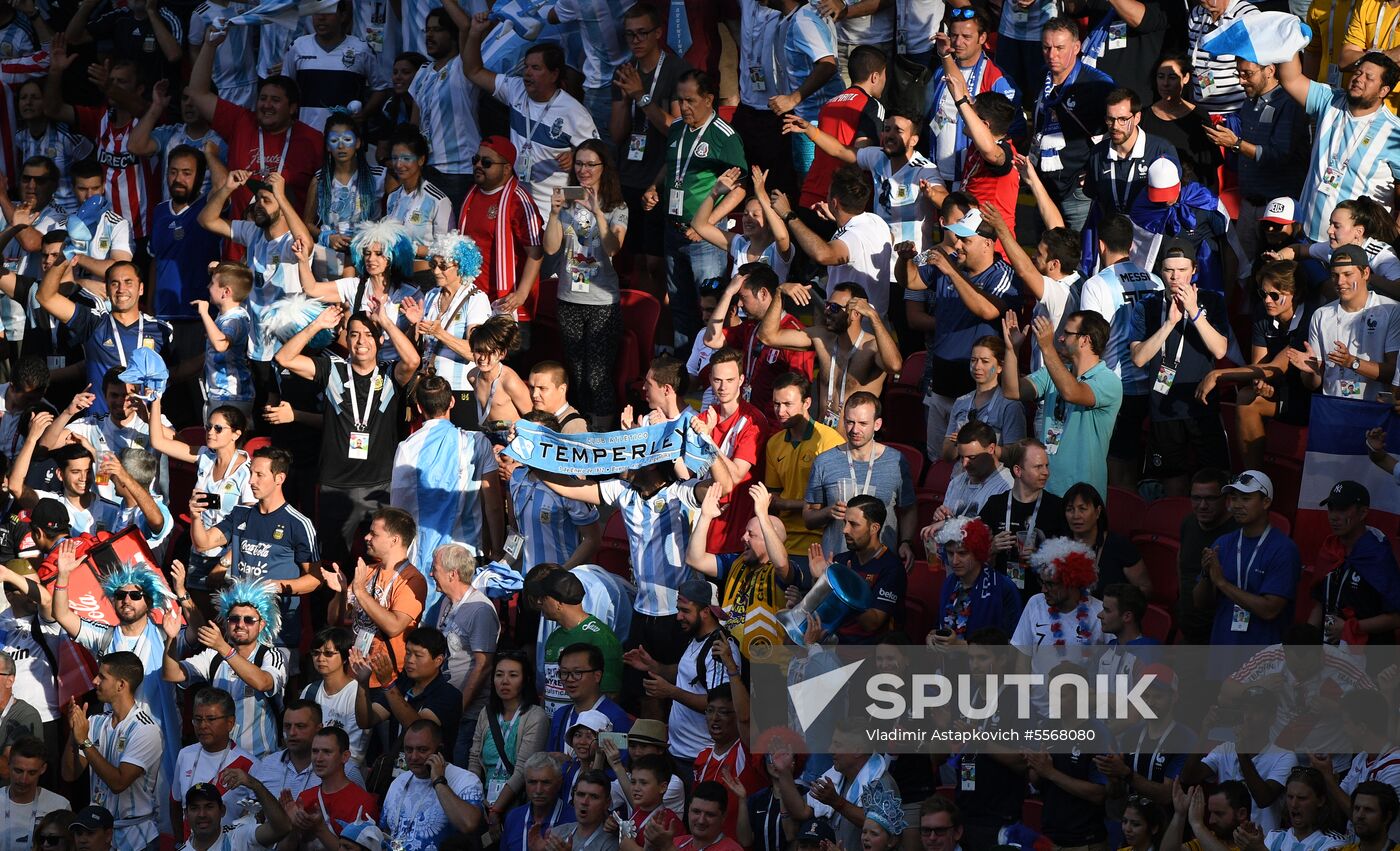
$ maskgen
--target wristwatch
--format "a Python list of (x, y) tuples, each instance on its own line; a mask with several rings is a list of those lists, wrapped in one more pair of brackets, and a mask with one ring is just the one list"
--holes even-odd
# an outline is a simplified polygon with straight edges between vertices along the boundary
[(1354, 357), (1351, 362), (1350, 369), (1354, 371), (1358, 371), (1362, 360), (1358, 357)]
[(82, 740), (79, 744), (79, 751), (81, 752), (96, 747), (95, 742), (90, 738)]
[(431, 786), (435, 788), (440, 785), (447, 785), (447, 780), (443, 777), (439, 777), (432, 781)]
[(964, 96), (954, 101), (956, 107), (965, 104), (972, 105), (972, 101), (970, 97), (964, 95)]
[(645, 109), (652, 102), (653, 98), (651, 93), (644, 94), (639, 100), (638, 103), (639, 108)]
[(782, 216), (783, 222), (790, 222), (797, 217), (797, 213), (793, 210), (789, 210), (789, 212)]

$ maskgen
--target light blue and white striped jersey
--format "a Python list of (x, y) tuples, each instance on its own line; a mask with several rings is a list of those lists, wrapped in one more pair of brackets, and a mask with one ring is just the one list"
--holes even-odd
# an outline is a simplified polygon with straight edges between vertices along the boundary
[(86, 240), (72, 239), (74, 250), (95, 260), (106, 260), (113, 251), (124, 251), (130, 255), (132, 251), (131, 232), (131, 224), (128, 220), (109, 209), (101, 215), (91, 233), (91, 238)]
[(174, 526), (174, 520), (162, 495), (152, 493), (152, 497), (163, 520), (163, 524), (158, 532), (152, 532), (150, 525), (141, 509), (135, 505), (121, 507), (116, 516), (114, 529), (121, 529), (131, 526), (137, 527), (143, 535), (146, 543), (157, 555), (161, 555), (160, 548), (168, 538)]
[(119, 508), (116, 504), (98, 497), (86, 510), (75, 506), (67, 499), (61, 500), (68, 513), (69, 526), (71, 534), (95, 533), (101, 530), (113, 531), (117, 528), (115, 524)]
[(1103, 357), (1104, 362), (1121, 379), (1124, 395), (1139, 395), (1150, 391), (1151, 379), (1145, 368), (1137, 367), (1132, 361), (1130, 352), (1132, 317), (1136, 303), (1149, 294), (1163, 290), (1163, 283), (1158, 277), (1130, 260), (1125, 261), (1103, 268), (1099, 273), (1084, 281), (1077, 287), (1078, 303), (1069, 305), (1067, 312), (1075, 310), (1093, 310), (1110, 323), (1110, 333)]
[(1013, 2), (1004, 7), (998, 32), (1000, 37), (1032, 42), (1039, 42), (1044, 24), (1059, 13), (1057, 0), (1037, 0), (1024, 10)]
[(510, 138), (517, 151), (516, 172), (520, 180), (525, 184), (542, 216), (547, 218), (551, 207), (552, 190), (567, 183), (567, 172), (561, 168), (555, 158), (586, 139), (599, 138), (598, 131), (589, 112), (581, 103), (566, 92), (559, 90), (545, 103), (536, 102), (526, 94), (523, 80), (516, 76), (497, 75), (494, 96), (509, 108)]
[(253, 287), (245, 306), (252, 321), (249, 336), (248, 354), (251, 360), (267, 362), (271, 360), (279, 346), (270, 333), (262, 327), (262, 318), (277, 301), (289, 295), (302, 292), (297, 258), (292, 249), (293, 238), (290, 231), (272, 240), (268, 240), (263, 230), (251, 222), (240, 220), (231, 222), (232, 241), (247, 248), (245, 262), (253, 273)]
[(741, 0), (739, 67), (740, 101), (745, 105), (758, 110), (768, 110), (768, 98), (778, 93), (779, 73), (775, 64), (774, 44), (782, 14), (759, 0)]
[(35, 52), (41, 44), (35, 34), (29, 18), (23, 15), (15, 15), (9, 23), (0, 28), (0, 60), (6, 60), (23, 56)]
[[(775, 36), (774, 50), (775, 62), (779, 77), (777, 94), (795, 93), (809, 77), (816, 63), (824, 57), (836, 58), (836, 33), (834, 23), (820, 14), (814, 6), (803, 2), (792, 12), (780, 18)], [(794, 110), (801, 117), (811, 122), (815, 122), (821, 109), (830, 99), (843, 91), (844, 85), (840, 74), (834, 74), (821, 88), (804, 99)]]
[(677, 610), (677, 588), (694, 574), (685, 563), (685, 553), (691, 530), (691, 519), (698, 506), (694, 496), (696, 481), (672, 483), (648, 498), (643, 497), (629, 483), (619, 479), (609, 479), (598, 484), (601, 504), (618, 506), (623, 513), (627, 531), (634, 578), (638, 593), (634, 606), (638, 613), (654, 616), (674, 615)]
[[(441, 287), (434, 289), (425, 296), (423, 304), (423, 317), (438, 320), (447, 332), (460, 339), (466, 339), (469, 329), (487, 320), (491, 315), (490, 298), (474, 287), (464, 283), (459, 288), (454, 299), (447, 300)], [(431, 357), (435, 373), (444, 378), (455, 391), (471, 391), (470, 373), (475, 370), (475, 364), (430, 336), (424, 340), (424, 357)]]
[[(239, 505), (252, 505), (256, 501), (250, 489), (251, 467), (251, 457), (242, 450), (236, 450), (234, 466), (222, 479), (215, 479), (214, 474), (217, 457), (216, 453), (206, 447), (200, 447), (196, 464), (196, 477), (194, 489), (219, 496), (220, 501), (217, 507), (207, 509), (202, 512), (204, 522), (209, 529), (217, 526), (233, 508)], [(218, 547), (204, 553), (209, 556), (219, 555), (226, 547)]]
[(943, 0), (895, 0), (895, 12), (897, 20), (896, 39), (896, 49), (899, 54), (922, 53), (932, 49), (932, 39), (943, 21), (946, 5)]
[[(162, 200), (169, 200), (169, 185), (165, 178), (170, 154), (173, 149), (181, 145), (187, 145), (202, 153), (205, 143), (212, 141), (217, 145), (222, 160), (228, 162), (228, 147), (226, 141), (211, 128), (197, 138), (190, 135), (186, 123), (161, 125), (152, 132), (152, 137), (156, 141), (160, 155), (159, 174), (163, 193)], [(206, 168), (202, 186), (196, 196), (207, 194), (211, 186), (211, 178)]]
[[(164, 660), (166, 638), (162, 629), (149, 618), (144, 630), (134, 637), (128, 637), (115, 627), (84, 620), (74, 641), (98, 658), (110, 652), (127, 651), (135, 653), (142, 661), (144, 677), (135, 694), (136, 702), (155, 720), (164, 739), (173, 743), (181, 741), (181, 720), (175, 700), (175, 689), (160, 678)], [(162, 772), (167, 780), (174, 775), (178, 747), (169, 747), (162, 754)]]
[(597, 523), (599, 518), (597, 509), (579, 501), (562, 497), (534, 477), (522, 466), (513, 471), (509, 484), (511, 503), (518, 528), (525, 539), (523, 561), (527, 566), (546, 562), (565, 564), (570, 560), (580, 541), (579, 527)]
[(105, 760), (114, 766), (126, 763), (138, 766), (145, 771), (121, 793), (114, 792), (96, 771), (89, 771), (92, 804), (106, 808), (121, 826), (112, 833), (112, 851), (141, 851), (158, 839), (160, 832), (159, 814), (163, 809), (159, 790), (167, 787), (174, 770), (174, 759), (169, 759), (170, 767), (166, 771), (163, 757), (177, 756), (179, 738), (167, 739), (149, 709), (139, 701), (119, 723), (110, 711), (90, 718), (90, 737)]
[[(292, 43), (301, 35), (310, 31), (309, 16), (300, 18), (296, 29), (275, 25), (262, 25), (257, 27), (259, 34), (257, 42), (257, 76), (263, 79), (272, 75), (274, 68), (280, 68)], [(247, 27), (234, 27), (234, 31), (241, 29), (251, 29)], [(315, 128), (319, 133), (322, 127)]]
[[(379, 212), (377, 208), (379, 200), (383, 198), (387, 170), (384, 166), (370, 165), (371, 188), (375, 203), (368, 208), (363, 204), (354, 176), (351, 183), (342, 183), (332, 174), (329, 188), (330, 199), (329, 208), (329, 218), (319, 223), (323, 229), (322, 243), (329, 234), (338, 232), (338, 225), (349, 224), (352, 233), (359, 224), (376, 220)], [(312, 183), (319, 193), (327, 190), (322, 182), (324, 170), (318, 169), (313, 176)]]
[(917, 153), (897, 171), (892, 172), (892, 161), (879, 145), (871, 145), (856, 151), (857, 165), (870, 172), (873, 182), (874, 212), (888, 223), (893, 243), (910, 240), (921, 250), (930, 246), (925, 244), (922, 222), (931, 213), (920, 187), (921, 179), (937, 185), (942, 183), (937, 166), (921, 153)]
[[(394, 58), (398, 55), (401, 30), (398, 17), (390, 0), (363, 0), (352, 5), (353, 20), (350, 34), (362, 40), (376, 56), (385, 79), (391, 77)], [(464, 4), (470, 15), (476, 11), (471, 4)]]
[[(411, 51), (427, 55), (425, 36), (426, 18), (429, 12), (442, 7), (442, 0), (403, 0), (401, 6), (402, 18), (399, 51)], [(470, 15), (486, 9), (477, 7), (480, 3), (474, 2), (463, 7)]]
[(401, 186), (390, 193), (386, 201), (386, 217), (401, 223), (416, 246), (428, 246), (438, 237), (452, 230), (451, 213), (451, 201), (443, 192), (427, 180), (423, 180), (416, 191), (408, 192)]
[[(291, 32), (276, 26), (245, 26), (225, 27), (223, 22), (249, 11), (256, 4), (237, 2), (220, 5), (211, 0), (200, 5), (191, 15), (189, 27), (189, 44), (197, 51), (204, 42), (209, 29), (226, 29), (226, 39), (215, 50), (213, 72), (213, 85), (221, 98), (244, 108), (254, 107), (258, 67), (248, 59), (258, 51), (259, 34), (277, 30)], [(280, 61), (285, 49), (278, 52), (276, 61)]]
[(1397, 174), (1400, 170), (1400, 120), (1383, 101), (1376, 113), (1355, 118), (1347, 110), (1347, 93), (1313, 81), (1309, 87), (1305, 110), (1315, 121), (1315, 138), (1312, 161), (1304, 181), (1298, 207), (1304, 234), (1312, 242), (1325, 242), (1331, 212), (1341, 200), (1369, 197), (1389, 207)]
[(77, 209), (77, 204), (68, 170), (72, 164), (87, 158), (94, 151), (91, 141), (74, 133), (65, 124), (49, 121), (43, 134), (37, 138), (33, 136), (27, 127), (23, 127), (16, 133), (15, 142), (17, 154), (17, 164), (22, 165), (24, 161), (34, 156), (44, 156), (54, 161), (58, 168), (60, 176), (59, 184), (51, 200), (51, 205), (67, 214)]
[(481, 138), (477, 117), (479, 90), (463, 73), (460, 55), (455, 55), (440, 69), (434, 69), (433, 63), (425, 63), (418, 71), (407, 90), (419, 108), (420, 128), (429, 144), (429, 164), (447, 174), (464, 174), (471, 171), (471, 159), (477, 152)]
[(838, 41), (842, 44), (849, 45), (868, 44), (882, 49), (885, 44), (895, 41), (896, 19), (896, 9), (887, 6), (869, 15), (843, 19), (837, 26)]
[[(624, 645), (628, 639), (636, 594), (636, 588), (625, 579), (598, 565), (587, 564), (571, 567), (570, 572), (579, 579), (584, 589), (583, 609), (608, 626)], [(549, 638), (559, 627), (558, 623), (547, 618), (540, 618), (536, 649), (537, 682), (546, 682), (545, 661), (545, 647)]]
[(251, 325), (251, 318), (245, 307), (240, 305), (217, 316), (214, 323), (228, 339), (229, 345), (225, 351), (219, 352), (206, 340), (204, 378), (206, 397), (211, 406), (231, 401), (249, 401), (253, 399), (253, 388), (248, 353), (248, 341)]
[(557, 0), (553, 8), (554, 14), (562, 24), (578, 22), (585, 56), (583, 67), (585, 88), (600, 88), (611, 85), (616, 70), (632, 56), (624, 40), (623, 31), (623, 14), (635, 4), (636, 0)]
[(220, 658), (212, 648), (180, 661), (187, 678), (186, 685), (192, 686), (205, 683), (228, 692), (235, 702), (236, 727), (233, 737), (234, 742), (257, 759), (263, 759), (278, 749), (277, 734), (280, 712), (279, 707), (287, 679), (285, 655), (280, 648), (258, 645), (249, 661), (256, 661), (259, 654), (262, 658), (258, 667), (272, 677), (273, 685), (269, 691), (261, 692), (251, 687), (238, 675), (227, 661)]

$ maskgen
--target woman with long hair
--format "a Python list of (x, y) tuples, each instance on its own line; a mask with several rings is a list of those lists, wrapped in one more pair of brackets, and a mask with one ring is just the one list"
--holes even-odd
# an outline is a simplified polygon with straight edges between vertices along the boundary
[(1220, 383), (1242, 383), (1236, 394), (1237, 427), (1233, 436), (1236, 454), (1245, 469), (1259, 469), (1263, 465), (1265, 445), (1265, 421), (1270, 419), (1300, 425), (1308, 424), (1311, 392), (1302, 383), (1297, 370), (1289, 370), (1288, 349), (1304, 351), (1313, 305), (1302, 300), (1298, 279), (1298, 264), (1292, 260), (1270, 261), (1258, 272), (1258, 293), (1253, 324), (1250, 366), (1216, 369), (1208, 373), (1198, 387), (1197, 398), (1204, 402)]
[(1119, 851), (1154, 851), (1161, 840), (1165, 827), (1165, 818), (1161, 807), (1150, 799), (1134, 795), (1128, 799), (1121, 821), (1124, 845)]
[(620, 284), (612, 260), (621, 247), (628, 225), (628, 215), (610, 145), (590, 138), (575, 148), (569, 179), (569, 189), (554, 189), (542, 245), (548, 254), (564, 253), (558, 296), (558, 318), (563, 339), (564, 359), (579, 410), (588, 417), (593, 429), (600, 430), (615, 426), (618, 407), (613, 377), (623, 331), (620, 299)]
[(1095, 552), (1098, 567), (1096, 584), (1088, 590), (1091, 595), (1100, 597), (1103, 589), (1118, 583), (1127, 582), (1138, 587), (1145, 596), (1151, 597), (1151, 581), (1141, 556), (1132, 542), (1124, 536), (1110, 530), (1105, 503), (1096, 488), (1087, 482), (1080, 482), (1067, 489), (1063, 497), (1066, 520), (1073, 540), (1085, 545)]
[(1025, 411), (1021, 404), (1007, 400), (1000, 389), (1000, 380), (1006, 353), (1006, 344), (998, 336), (988, 335), (976, 340), (972, 346), (969, 362), (969, 370), (975, 384), (975, 389), (957, 398), (950, 411), (946, 435), (943, 442), (942, 455), (945, 460), (952, 461), (957, 459), (956, 438), (958, 430), (969, 421), (985, 422), (995, 429), (998, 435), (997, 444), (1005, 446), (1026, 437)]
[(1400, 237), (1400, 232), (1391, 216), (1381, 204), (1367, 196), (1339, 202), (1331, 213), (1327, 230), (1328, 238), (1326, 243), (1302, 243), (1285, 247), (1264, 256), (1279, 259), (1300, 261), (1309, 257), (1327, 265), (1333, 252), (1342, 245), (1359, 245), (1366, 251), (1373, 276), (1372, 291), (1376, 289), (1375, 275), (1390, 281), (1400, 280), (1400, 260), (1395, 253), (1395, 246)]
[(342, 266), (341, 258), (349, 249), (353, 232), (364, 223), (375, 219), (381, 210), (387, 170), (369, 162), (365, 143), (352, 116), (343, 112), (335, 112), (325, 121), (324, 134), (326, 149), (323, 164), (313, 177), (308, 191), (303, 219), (317, 242), (326, 252), (323, 267), (325, 274), (338, 274)]
[(724, 195), (738, 188), (743, 177), (742, 169), (732, 168), (718, 177), (714, 188), (701, 204), (690, 224), (695, 232), (708, 242), (729, 252), (732, 270), (737, 270), (748, 262), (762, 262), (774, 269), (780, 281), (786, 281), (795, 252), (786, 224), (772, 210), (766, 188), (767, 172), (752, 165), (753, 193), (744, 202), (740, 219), (741, 233), (736, 234), (729, 230), (727, 219), (717, 224), (710, 221), (715, 206)]
[(72, 810), (60, 809), (46, 814), (34, 825), (31, 848), (35, 851), (74, 851), (75, 846), (70, 827), (76, 816)]
[(1215, 191), (1218, 169), (1223, 161), (1220, 147), (1207, 136), (1204, 129), (1209, 118), (1185, 97), (1193, 78), (1189, 58), (1183, 53), (1167, 52), (1158, 60), (1153, 73), (1157, 100), (1141, 114), (1140, 128), (1149, 134), (1164, 139), (1177, 149), (1179, 158), (1184, 162), (1190, 162), (1199, 180)]
[(1296, 851), (1311, 851), (1336, 847), (1343, 842), (1343, 834), (1332, 832), (1345, 826), (1346, 819), (1335, 813), (1326, 781), (1318, 769), (1311, 766), (1299, 766), (1292, 769), (1287, 779), (1284, 792), (1282, 826), (1262, 837), (1265, 847), (1271, 849), (1292, 849)]
[(419, 285), (427, 282), (429, 245), (437, 238), (452, 231), (452, 203), (445, 193), (426, 179), (424, 172), (429, 152), (428, 144), (422, 135), (411, 127), (395, 137), (392, 143), (389, 161), (392, 176), (399, 184), (388, 196), (385, 203), (385, 214), (405, 227), (415, 246), (414, 272), (423, 278)]
[(496, 651), (491, 678), (492, 688), (476, 725), (467, 768), (478, 775), (486, 788), (487, 816), (488, 824), (499, 825), (504, 815), (523, 795), (525, 779), (524, 765), (531, 755), (544, 750), (550, 727), (549, 715), (538, 704), (534, 668), (524, 651), (508, 648)]
[[(414, 332), (411, 324), (398, 308), (405, 299), (415, 296), (417, 289), (413, 284), (413, 267), (415, 247), (405, 228), (393, 219), (385, 218), (379, 221), (361, 223), (348, 246), (352, 264), (344, 269), (348, 276), (328, 281), (303, 282), (303, 289), (308, 296), (330, 303), (344, 303), (346, 317), (359, 311), (376, 317), (379, 305), (386, 303), (399, 328), (412, 337)], [(398, 355), (385, 334), (381, 334), (380, 360), (397, 361)]]

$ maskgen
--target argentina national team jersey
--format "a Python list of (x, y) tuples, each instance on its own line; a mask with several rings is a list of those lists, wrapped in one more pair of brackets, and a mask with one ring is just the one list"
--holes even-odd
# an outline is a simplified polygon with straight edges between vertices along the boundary
[(1312, 242), (1326, 242), (1331, 212), (1341, 200), (1368, 197), (1388, 207), (1391, 203), (1396, 174), (1400, 167), (1400, 121), (1384, 102), (1375, 113), (1354, 118), (1347, 109), (1347, 92), (1312, 81), (1309, 86), (1304, 110), (1317, 122), (1312, 158), (1299, 199), (1299, 216), (1305, 236)]
[(111, 210), (107, 210), (100, 217), (88, 240), (72, 240), (75, 250), (96, 260), (107, 260), (114, 251), (125, 252), (129, 257), (132, 253), (131, 226), (129, 221)]
[(525, 539), (523, 563), (531, 565), (547, 562), (561, 564), (569, 562), (580, 541), (579, 527), (598, 523), (599, 514), (596, 508), (575, 500), (562, 497), (535, 478), (522, 465), (513, 472), (509, 483), (511, 502), (518, 527)]
[(740, 100), (745, 106), (764, 111), (768, 110), (768, 99), (777, 92), (779, 73), (774, 63), (774, 45), (781, 13), (767, 6), (763, 0), (741, 0), (740, 32), (741, 36), (739, 78)]
[(584, 53), (583, 71), (585, 87), (595, 89), (611, 85), (615, 72), (631, 55), (624, 40), (622, 23), (624, 14), (637, 0), (557, 0), (553, 8), (555, 16), (564, 24), (576, 22), (581, 33)]
[(517, 149), (516, 172), (526, 185), (538, 209), (545, 215), (551, 208), (552, 189), (565, 186), (568, 173), (560, 167), (555, 157), (572, 150), (574, 146), (586, 139), (598, 138), (598, 131), (588, 111), (575, 98), (560, 89), (545, 103), (530, 99), (521, 77), (497, 74), (494, 96), (509, 108), (510, 139)]
[(252, 321), (248, 349), (250, 360), (269, 362), (279, 346), (262, 324), (263, 317), (277, 301), (289, 295), (302, 292), (297, 258), (292, 250), (293, 237), (289, 231), (269, 241), (264, 231), (251, 222), (239, 220), (231, 222), (232, 241), (247, 248), (246, 263), (253, 273), (253, 288), (245, 304)]
[(19, 164), (35, 156), (44, 156), (54, 161), (60, 175), (60, 180), (50, 203), (65, 213), (70, 213), (78, 207), (72, 187), (72, 179), (68, 175), (71, 164), (87, 158), (94, 151), (91, 141), (72, 132), (66, 125), (50, 121), (41, 135), (35, 138), (27, 127), (21, 129), (16, 133), (15, 141)]
[[(132, 352), (139, 348), (146, 348), (163, 355), (170, 343), (172, 335), (170, 324), (144, 314), (128, 326), (118, 322), (112, 314), (95, 310), (82, 303), (75, 303), (74, 312), (66, 324), (73, 338), (82, 341), (86, 360), (87, 380), (96, 388), (100, 388), (107, 372), (114, 367), (125, 367)], [(89, 411), (93, 415), (107, 414), (106, 400), (99, 392)]]
[(445, 194), (430, 182), (423, 179), (417, 190), (410, 192), (401, 186), (393, 191), (386, 200), (386, 217), (402, 224), (416, 246), (428, 246), (437, 238), (451, 230), (451, 202)]
[[(168, 777), (162, 777), (162, 750), (173, 758), (177, 752), (174, 747), (166, 748), (162, 733), (148, 707), (138, 701), (123, 720), (117, 721), (110, 711), (90, 719), (90, 736), (98, 752), (113, 766), (128, 764), (140, 767), (144, 772), (121, 793), (114, 792), (95, 770), (90, 770), (92, 804), (108, 809), (119, 825), (113, 834), (112, 851), (141, 851), (158, 838), (160, 832), (158, 786), (168, 784)], [(178, 735), (172, 741), (179, 742)]]
[(214, 62), (212, 71), (214, 88), (221, 98), (245, 108), (253, 108), (258, 66), (249, 60), (256, 50), (255, 46), (259, 33), (282, 28), (273, 26), (226, 26), (227, 20), (250, 11), (254, 3), (232, 2), (222, 5), (211, 1), (198, 6), (191, 16), (189, 27), (189, 43), (197, 52), (211, 28), (225, 31), (225, 40), (215, 48)]
[(601, 504), (616, 505), (623, 512), (637, 591), (634, 607), (638, 613), (651, 616), (670, 616), (677, 612), (677, 588), (694, 574), (684, 561), (691, 527), (691, 516), (699, 508), (694, 496), (696, 481), (672, 483), (649, 497), (644, 497), (628, 483), (616, 478), (598, 483)]
[(192, 657), (182, 660), (180, 664), (187, 678), (186, 687), (205, 683), (229, 693), (234, 700), (236, 723), (233, 740), (242, 749), (257, 759), (263, 759), (278, 749), (277, 734), (280, 704), (287, 678), (286, 659), (283, 651), (275, 647), (259, 647), (249, 659), (272, 678), (274, 684), (267, 692), (261, 692), (251, 687), (241, 678), (227, 661), (220, 658), (213, 649), (206, 649)]
[[(431, 564), (436, 548), (450, 542), (460, 542), (476, 553), (482, 539), (483, 515), (480, 495), (482, 482), (496, 473), (498, 466), (491, 444), (482, 433), (460, 429), (446, 419), (430, 419), (416, 432), (400, 443), (394, 457), (390, 486), (391, 503), (418, 518), (418, 534), (408, 554), (415, 564)], [(435, 588), (430, 571), (424, 571), (431, 591)]]
[[(807, 3), (801, 3), (794, 11), (780, 19), (775, 38), (775, 64), (779, 74), (777, 95), (796, 92), (806, 82), (819, 59), (836, 56), (836, 34), (834, 24), (819, 13), (816, 8)], [(836, 73), (820, 89), (804, 98), (794, 110), (799, 116), (811, 122), (815, 122), (822, 107), (833, 97), (841, 93), (844, 85), (841, 76)]]
[[(491, 314), (490, 302), (486, 295), (473, 286), (462, 283), (453, 299), (448, 299), (441, 288), (432, 289), (423, 301), (423, 314), (425, 318), (437, 319), (448, 333), (461, 339), (467, 338), (468, 329), (485, 321)], [(476, 365), (460, 354), (449, 349), (432, 337), (425, 339), (424, 358), (431, 358), (435, 373), (446, 380), (454, 391), (471, 391), (470, 375)]]
[(463, 72), (460, 55), (455, 55), (440, 69), (435, 69), (432, 63), (425, 63), (417, 72), (408, 89), (410, 95), (419, 107), (420, 129), (429, 143), (429, 164), (447, 174), (463, 174), (471, 171), (471, 159), (479, 147), (481, 136), (477, 121), (478, 88), (468, 80)]
[(920, 180), (942, 185), (936, 164), (917, 151), (899, 170), (892, 172), (893, 165), (889, 156), (878, 146), (868, 146), (857, 151), (857, 165), (870, 172), (874, 185), (874, 212), (889, 224), (892, 242), (913, 241), (921, 250), (926, 247), (922, 223), (929, 213), (929, 205), (920, 186)]

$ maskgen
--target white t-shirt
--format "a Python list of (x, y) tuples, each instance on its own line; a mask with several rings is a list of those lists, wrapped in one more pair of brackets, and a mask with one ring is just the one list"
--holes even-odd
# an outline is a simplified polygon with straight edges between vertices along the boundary
[[(182, 803), (188, 790), (197, 783), (217, 783), (220, 773), (231, 766), (251, 772), (257, 760), (233, 742), (222, 751), (211, 753), (206, 751), (202, 745), (197, 742), (180, 750), (176, 760), (176, 773), (171, 783), (171, 796), (174, 801)], [(249, 793), (242, 789), (230, 789), (223, 797), (227, 809), (222, 824), (230, 826), (242, 816), (242, 799)], [(202, 711), (212, 711), (213, 707), (204, 707)]]
[[(1072, 286), (1078, 279), (1078, 273), (1072, 272), (1067, 277), (1056, 279), (1042, 274), (1043, 293), (1033, 311), (1033, 317), (1045, 317), (1056, 330), (1060, 327), (1071, 299)], [(1031, 372), (1038, 370), (1044, 362), (1038, 339), (1032, 336)]]
[[(1266, 781), (1273, 780), (1285, 786), (1290, 772), (1298, 763), (1296, 754), (1269, 744), (1264, 750), (1254, 756), (1252, 761), (1260, 777)], [(1214, 770), (1218, 783), (1230, 780), (1244, 780), (1234, 742), (1224, 742), (1216, 747), (1202, 759), (1202, 764)], [(1251, 809), (1251, 820), (1264, 831), (1271, 831), (1279, 826), (1283, 797), (1281, 795), (1270, 807), (1262, 808), (1253, 803)]]
[[(22, 700), (35, 708), (42, 723), (57, 720), (58, 716), (56, 679), (47, 658), (32, 633), (33, 621), (32, 617), (17, 618), (6, 600), (0, 614), (0, 652), (6, 653), (14, 661), (16, 672), (13, 688), (13, 697)], [(57, 659), (60, 642), (67, 640), (56, 623), (42, 622), (42, 634), (47, 645)]]
[(1382, 361), (1387, 352), (1400, 351), (1400, 315), (1395, 302), (1371, 291), (1363, 309), (1352, 313), (1344, 311), (1339, 301), (1329, 302), (1316, 310), (1310, 321), (1308, 340), (1315, 356), (1322, 360), (1323, 376), (1321, 391), (1322, 395), (1376, 401), (1376, 393), (1385, 388), (1380, 382), (1367, 380), (1347, 367), (1340, 367), (1327, 361), (1327, 356), (1334, 348), (1336, 342), (1344, 342), (1355, 357), (1370, 361)]
[(323, 725), (342, 728), (349, 736), (351, 758), (354, 763), (363, 764), (368, 743), (369, 731), (361, 728), (356, 720), (355, 707), (360, 684), (352, 678), (339, 692), (332, 694), (326, 691), (325, 682), (318, 682), (307, 685), (303, 690), (302, 697), (317, 702), (322, 708)]
[[(1106, 644), (1099, 615), (1102, 610), (1102, 602), (1092, 596), (1085, 598), (1083, 613), (1078, 608), (1052, 616), (1044, 594), (1039, 592), (1027, 602), (1011, 640), (1013, 646), (1026, 650), (1048, 651), (1062, 640), (1066, 645), (1058, 652), (1036, 652), (1032, 657), (1032, 672), (1046, 677), (1057, 663), (1063, 660), (1083, 665), (1089, 660), (1087, 653), (1080, 655), (1074, 648)], [(1049, 692), (1044, 686), (1032, 689), (1032, 702), (1041, 713), (1049, 710)], [(1057, 621), (1059, 625), (1059, 635), (1054, 632)]]
[(27, 804), (13, 803), (10, 798), (9, 790), (5, 788), (0, 796), (0, 847), (12, 851), (30, 851), (35, 827), (42, 818), (52, 812), (62, 809), (71, 809), (68, 799), (42, 787), (37, 789), (35, 799)]
[(535, 102), (526, 93), (523, 80), (517, 76), (497, 74), (494, 96), (507, 106), (510, 116), (510, 140), (517, 150), (516, 173), (526, 186), (542, 216), (549, 217), (553, 189), (567, 184), (568, 175), (554, 158), (586, 139), (598, 138), (598, 131), (588, 110), (575, 98), (560, 89), (548, 102)]
[[(429, 778), (419, 778), (410, 771), (406, 771), (394, 780), (385, 795), (380, 823), (395, 841), (394, 846), (405, 851), (434, 851), (443, 839), (455, 832)], [(480, 807), (484, 799), (484, 790), (481, 781), (475, 774), (450, 763), (445, 769), (444, 777), (453, 793), (462, 800)]]
[[(257, 842), (256, 833), (260, 826), (255, 820), (240, 820), (235, 823), (223, 825), (220, 838), (207, 851), (266, 851), (267, 847)], [(192, 838), (180, 847), (180, 851), (197, 851)]]
[[(730, 677), (724, 666), (708, 655), (714, 643), (695, 638), (687, 646), (677, 668), (676, 685), (684, 691), (695, 694), (705, 694), (710, 689), (727, 683)], [(668, 723), (670, 752), (688, 764), (706, 748), (713, 745), (704, 714), (696, 711), (677, 700), (672, 702)], [(702, 648), (708, 657), (704, 661), (704, 676), (700, 675), (699, 658)], [(731, 646), (731, 652), (738, 653), (738, 645), (727, 638)]]
[(165, 742), (159, 725), (148, 707), (137, 703), (121, 722), (117, 722), (110, 711), (91, 718), (90, 735), (98, 752), (112, 765), (130, 764), (142, 769), (142, 774), (121, 793), (114, 793), (95, 771), (90, 771), (91, 797), (93, 805), (105, 807), (117, 819), (143, 819), (121, 829), (120, 848), (142, 848), (158, 837), (159, 831), (157, 790)]
[(870, 303), (881, 317), (888, 317), (890, 284), (892, 276), (893, 247), (889, 225), (876, 214), (867, 212), (854, 217), (835, 233), (832, 241), (841, 241), (848, 249), (849, 259), (845, 264), (829, 267), (826, 294), (829, 299), (836, 285), (843, 283), (855, 283), (863, 287), (868, 294)]

